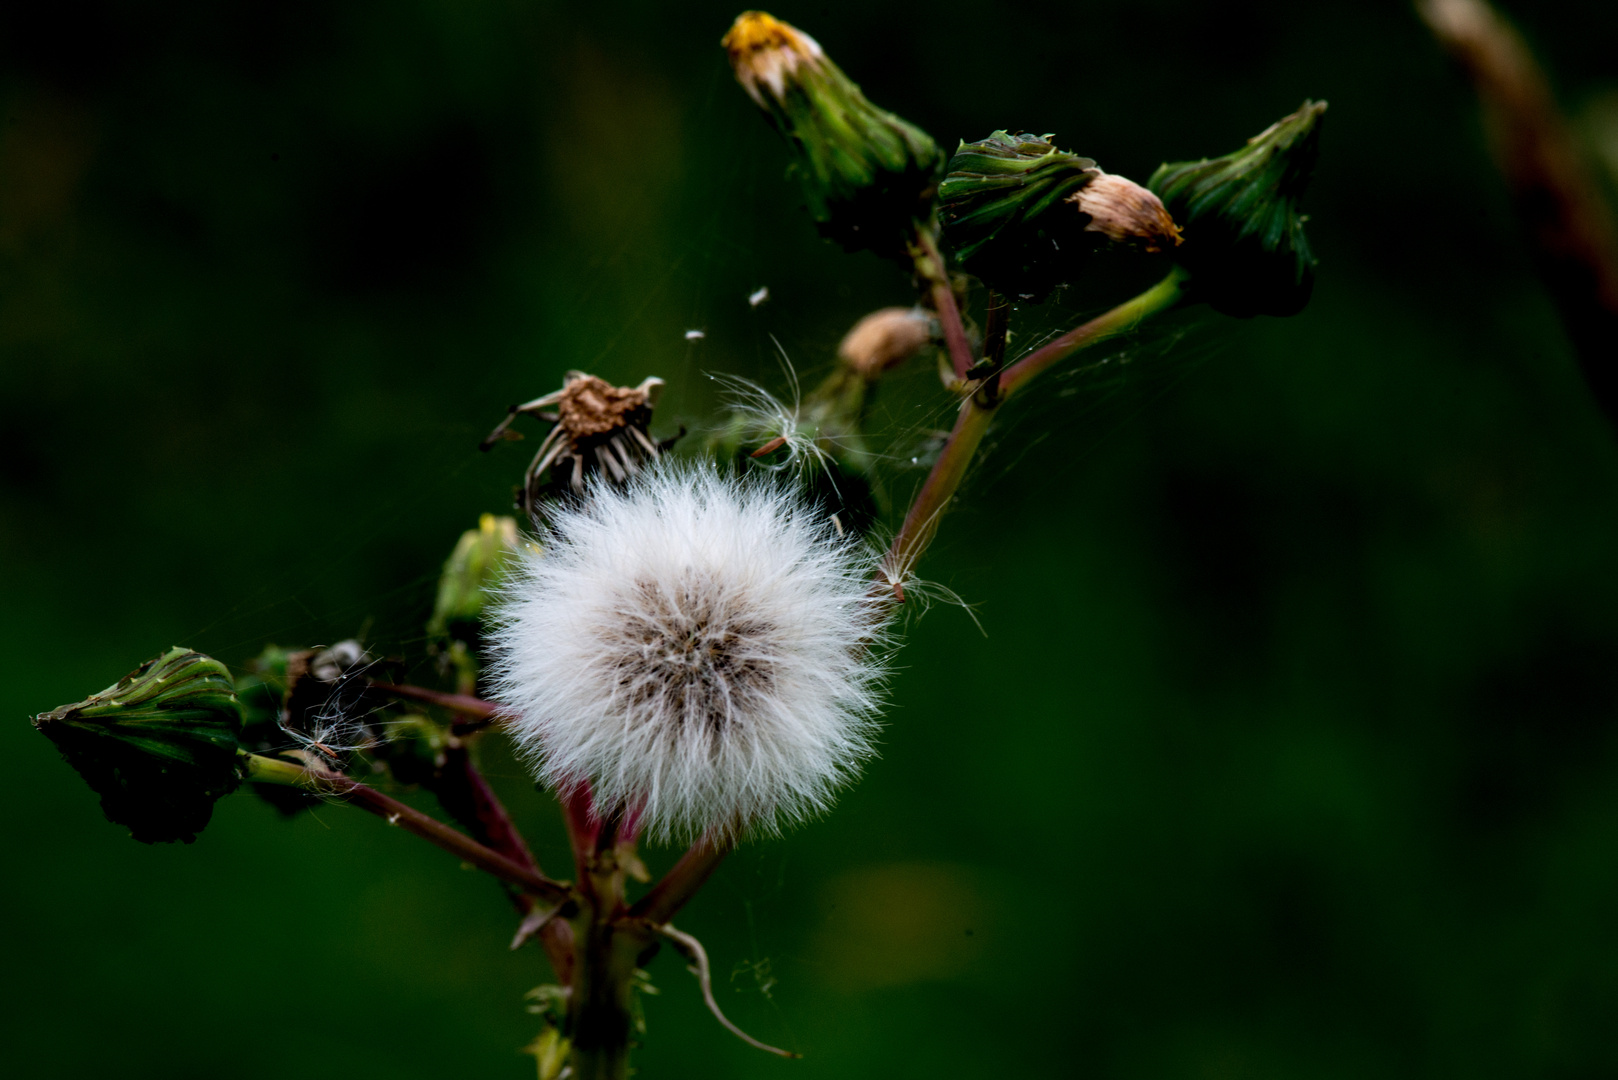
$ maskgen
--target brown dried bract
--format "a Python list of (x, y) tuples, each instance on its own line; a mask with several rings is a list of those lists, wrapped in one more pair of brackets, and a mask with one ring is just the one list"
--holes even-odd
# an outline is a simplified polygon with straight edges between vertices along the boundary
[(1123, 176), (1101, 173), (1067, 200), (1092, 219), (1084, 231), (1099, 233), (1115, 243), (1128, 243), (1150, 253), (1168, 251), (1182, 242), (1181, 232), (1157, 195)]

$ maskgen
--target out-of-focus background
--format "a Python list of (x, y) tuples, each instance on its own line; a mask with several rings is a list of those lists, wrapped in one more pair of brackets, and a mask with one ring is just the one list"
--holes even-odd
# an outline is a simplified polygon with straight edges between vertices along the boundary
[[(677, 959), (658, 958), (639, 1068), (645, 1077), (1599, 1077), (1618, 1073), (1618, 444), (1588, 399), (1487, 154), (1472, 95), (1405, 4), (1092, 0), (1052, 5), (869, 2), (776, 9), (816, 37), (873, 98), (952, 144), (1002, 127), (1031, 129), (1142, 181), (1159, 162), (1225, 153), (1309, 96), (1331, 101), (1308, 226), (1322, 262), (1313, 304), (1290, 321), (1193, 316), (1118, 358), (1118, 376), (1050, 381), (1039, 403), (1014, 410), (922, 571), (974, 603), (985, 632), (946, 606), (911, 628), (880, 757), (827, 819), (738, 853), (679, 921), (707, 942), (730, 1015), (756, 1034), (806, 1055), (788, 1063), (749, 1050), (711, 1022)], [(297, 647), (364, 633), (383, 650), (418, 646), (439, 563), (481, 510), (504, 511), (532, 444), (474, 451), (509, 403), (553, 389), (574, 366), (623, 382), (668, 378), (664, 433), (712, 416), (715, 371), (784, 384), (772, 334), (808, 382), (858, 315), (914, 296), (898, 269), (824, 245), (800, 210), (785, 151), (732, 80), (717, 41), (737, 11), (715, 4), (12, 2), (0, 17), (0, 729), (6, 884), (0, 891), (0, 1024), (10, 1076), (525, 1078), (523, 991), (549, 978), (539, 951), (507, 952), (513, 919), (497, 888), (438, 851), (341, 806), (286, 821), (249, 794), (226, 799), (194, 846), (143, 847), (116, 828), (27, 717), (90, 693), (174, 643), (241, 665), (267, 641)], [(1507, 3), (1594, 151), (1618, 164), (1618, 6), (1599, 0)], [(552, 805), (497, 751), (488, 766), (547, 865), (566, 865)], [(925, 369), (894, 387), (884, 423), (925, 434)]]

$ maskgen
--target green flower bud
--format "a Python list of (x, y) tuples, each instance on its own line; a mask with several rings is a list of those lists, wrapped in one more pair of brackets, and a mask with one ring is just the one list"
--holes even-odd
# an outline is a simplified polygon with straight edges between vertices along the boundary
[(108, 820), (127, 827), (141, 843), (191, 841), (209, 822), (215, 801), (236, 789), (243, 779), (239, 743), (243, 715), (229, 673), (221, 663), (199, 653), (177, 646), (86, 700), (34, 717), (34, 726), (51, 739), (66, 760), (101, 797), (102, 809)]
[(964, 268), (998, 291), (1037, 300), (1077, 276), (1091, 251), (1106, 245), (1123, 245), (1155, 255), (1180, 243), (1177, 226), (1155, 195), (1125, 178), (1105, 173), (1093, 160), (1057, 149), (1050, 138), (997, 130), (984, 140), (959, 145), (940, 190), (940, 207), (945, 239)]
[(475, 642), (478, 636), (479, 624), (492, 589), (518, 549), (518, 533), (515, 518), (486, 514), (480, 515), (478, 528), (464, 532), (444, 565), (439, 581), (434, 611), (427, 625), (428, 636)]
[(761, 11), (750, 11), (739, 16), (721, 43), (727, 51), (738, 81), (792, 146), (809, 210), (822, 234), (852, 251), (868, 248), (886, 256), (904, 256), (917, 223), (927, 223), (945, 158), (928, 134), (892, 114), (875, 107), (809, 36)]
[(1298, 212), (1297, 203), (1310, 180), (1318, 154), (1319, 135), (1326, 102), (1305, 102), (1301, 108), (1248, 141), (1247, 147), (1220, 158), (1161, 165), (1148, 183), (1185, 228), (1185, 243), (1177, 256), (1192, 276), (1187, 288), (1188, 300), (1204, 299), (1222, 313), (1244, 317), (1260, 314), (1287, 316), (1301, 311), (1311, 296), (1315, 262), (1303, 230), (1306, 217)]

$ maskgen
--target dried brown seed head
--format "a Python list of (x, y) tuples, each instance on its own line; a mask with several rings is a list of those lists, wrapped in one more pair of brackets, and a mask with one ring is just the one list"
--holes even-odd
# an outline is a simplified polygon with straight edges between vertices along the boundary
[(646, 406), (648, 394), (643, 388), (617, 387), (593, 375), (578, 374), (568, 380), (556, 405), (563, 429), (575, 444), (581, 439), (610, 432), (631, 423), (636, 412)]
[(1099, 233), (1115, 243), (1129, 243), (1151, 254), (1170, 250), (1182, 243), (1181, 232), (1157, 195), (1127, 178), (1113, 174), (1101, 173), (1067, 199), (1091, 219), (1084, 231)]

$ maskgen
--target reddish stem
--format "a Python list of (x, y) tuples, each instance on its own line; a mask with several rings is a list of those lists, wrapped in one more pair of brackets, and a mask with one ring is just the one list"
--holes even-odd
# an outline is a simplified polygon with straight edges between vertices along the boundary
[(715, 842), (705, 837), (692, 845), (670, 871), (650, 891), (630, 908), (631, 917), (643, 919), (655, 925), (666, 923), (689, 901), (713, 873), (735, 845), (727, 841)]
[(400, 699), (415, 701), (438, 706), (464, 715), (491, 722), (505, 718), (507, 714), (498, 704), (468, 695), (444, 692), (407, 684), (393, 684), (372, 681), (369, 688), (385, 695)]
[(974, 362), (971, 348), (965, 333), (962, 317), (945, 267), (945, 263), (930, 229), (924, 227), (917, 230), (917, 245), (919, 256), (916, 260), (917, 271), (929, 282), (933, 306), (938, 316), (956, 377), (964, 381)]
[[(482, 840), (495, 850), (537, 874), (542, 872), (529, 847), (496, 794), (473, 761), (469, 748), (463, 744), (451, 750), (448, 765), (460, 774), (468, 800), (469, 827), (474, 824)], [(564, 919), (552, 919), (539, 932), (540, 941), (561, 983), (566, 984), (570, 978), (573, 956), (572, 928)], [(521, 891), (512, 891), (512, 898), (520, 913), (527, 917), (536, 907), (533, 897)]]
[(551, 880), (451, 827), (377, 790), (341, 774), (306, 768), (283, 760), (247, 754), (248, 780), (294, 786), (356, 805), (442, 848), (469, 864), (549, 902), (560, 903), (572, 897), (572, 890), (564, 883)]

